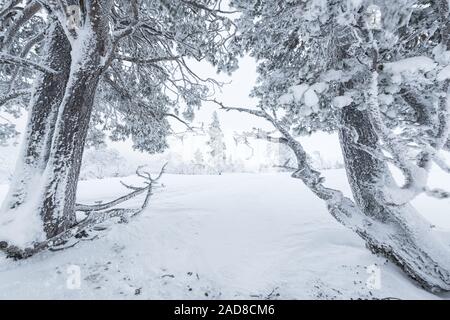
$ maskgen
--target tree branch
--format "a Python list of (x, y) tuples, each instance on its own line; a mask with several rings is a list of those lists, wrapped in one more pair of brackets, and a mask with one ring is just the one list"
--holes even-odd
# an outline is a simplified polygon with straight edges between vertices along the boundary
[(143, 59), (136, 57), (132, 57), (121, 55), (115, 55), (114, 58), (119, 60), (126, 61), (137, 64), (153, 64), (158, 62), (167, 61), (172, 61), (181, 58), (181, 56), (173, 56), (163, 57), (148, 59)]
[(237, 107), (226, 107), (223, 103), (218, 101), (214, 99), (215, 100), (206, 100), (214, 103), (218, 105), (222, 109), (226, 111), (235, 111), (242, 112), (250, 114), (263, 118), (268, 119), (268, 114), (264, 112), (263, 111), (250, 109)]
[(0, 44), (0, 50), (4, 50), (9, 47), (9, 46), (13, 40), (15, 35), (23, 25), (37, 13), (41, 9), (41, 5), (38, 1), (33, 1), (23, 9), (19, 16), (14, 22), (7, 30), (6, 34), (3, 40)]
[(23, 58), (17, 57), (9, 54), (1, 53), (0, 54), (0, 62), (10, 64), (16, 65), (29, 68), (34, 69), (41, 72), (48, 73), (52, 73), (54, 74), (59, 73), (58, 72), (48, 67)]
[(8, 102), (9, 101), (21, 96), (27, 95), (31, 94), (29, 90), (15, 90), (13, 91), (8, 93), (2, 96), (0, 96), (0, 106)]

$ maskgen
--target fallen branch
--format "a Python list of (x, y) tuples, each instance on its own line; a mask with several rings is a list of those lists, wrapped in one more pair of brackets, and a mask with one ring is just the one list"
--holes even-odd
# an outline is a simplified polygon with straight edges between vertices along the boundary
[(149, 192), (151, 193), (152, 189), (157, 182), (161, 177), (164, 172), (167, 162), (162, 168), (160, 172), (156, 178), (152, 178), (151, 174), (147, 172), (141, 172), (139, 167), (136, 171), (136, 175), (149, 181), (144, 182), (148, 185), (142, 187), (138, 187), (130, 186), (121, 181), (121, 184), (127, 188), (135, 190), (128, 194), (118, 198), (112, 201), (102, 204), (91, 205), (77, 204), (76, 207), (76, 211), (88, 212), (105, 210), (113, 207), (119, 204), (129, 200), (147, 191), (147, 197)]
[[(90, 205), (76, 204), (76, 211), (82, 211), (86, 213), (87, 217), (70, 228), (54, 237), (35, 244), (31, 247), (23, 249), (13, 245), (10, 245), (5, 241), (0, 242), (0, 251), (2, 251), (9, 257), (15, 259), (24, 259), (44, 250), (58, 251), (73, 247), (80, 242), (78, 238), (82, 238), (88, 235), (94, 227), (108, 220), (119, 217), (119, 221), (125, 223), (131, 218), (143, 211), (147, 206), (151, 197), (155, 185), (161, 177), (167, 164), (165, 163), (158, 175), (154, 179), (149, 172), (141, 172), (139, 167), (136, 171), (137, 175), (147, 180), (145, 182), (146, 186), (140, 188), (132, 187), (137, 189), (136, 190), (124, 196), (104, 204)], [(142, 204), (139, 208), (134, 208), (130, 209), (124, 208), (113, 208), (117, 205), (146, 192), (146, 196)], [(73, 243), (69, 243), (72, 239)]]

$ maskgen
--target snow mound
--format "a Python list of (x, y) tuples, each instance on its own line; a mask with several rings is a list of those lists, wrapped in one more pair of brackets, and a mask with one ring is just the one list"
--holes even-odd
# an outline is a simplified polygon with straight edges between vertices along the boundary
[(353, 102), (353, 99), (351, 97), (347, 96), (338, 96), (333, 99), (333, 105), (337, 108), (342, 108), (349, 105)]
[(427, 57), (423, 56), (419, 56), (417, 57), (413, 57), (404, 59), (394, 62), (384, 64), (385, 71), (395, 74), (400, 74), (406, 72), (416, 73), (420, 71), (424, 72), (428, 72), (434, 69), (437, 65), (433, 60)]
[(444, 81), (450, 79), (450, 65), (444, 68), (438, 73), (437, 78), (438, 81)]

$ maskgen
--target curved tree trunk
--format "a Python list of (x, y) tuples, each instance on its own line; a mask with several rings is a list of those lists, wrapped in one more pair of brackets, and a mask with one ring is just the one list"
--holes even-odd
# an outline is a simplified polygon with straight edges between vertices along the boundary
[(48, 30), (47, 41), (44, 50), (45, 59), (44, 64), (59, 72), (57, 74), (49, 73), (44, 73), (36, 80), (34, 92), (31, 100), (27, 128), (22, 145), (22, 150), (15, 169), (14, 178), (7, 196), (3, 203), (2, 212), (16, 208), (28, 200), (31, 187), (35, 188), (45, 168), (49, 155), (52, 138), (59, 107), (63, 98), (70, 71), (70, 63), (71, 59), (70, 52), (70, 44), (65, 35), (59, 23), (55, 21), (51, 25)]
[[(378, 139), (371, 125), (368, 117), (364, 112), (360, 111), (353, 107), (346, 107), (342, 109), (341, 121), (342, 127), (339, 132), (340, 142), (344, 158), (347, 176), (356, 203), (367, 215), (381, 222), (385, 222), (389, 219), (390, 215), (385, 206), (379, 202), (380, 192), (379, 187), (391, 185), (393, 181), (386, 163), (380, 159), (376, 158), (373, 154), (383, 154), (378, 145)], [(367, 151), (372, 150), (372, 155)]]
[(367, 246), (375, 253), (383, 255), (393, 261), (409, 275), (427, 289), (433, 291), (450, 291), (450, 247), (440, 242), (433, 233), (431, 225), (410, 205), (396, 206), (389, 205), (384, 202), (381, 193), (383, 189), (395, 183), (388, 168), (386, 163), (374, 155), (381, 154), (378, 139), (366, 113), (351, 106), (342, 109), (341, 124), (343, 125), (339, 132), (341, 147), (343, 152), (348, 180), (356, 203), (363, 214), (375, 222), (367, 227), (367, 235), (360, 234), (366, 241)]

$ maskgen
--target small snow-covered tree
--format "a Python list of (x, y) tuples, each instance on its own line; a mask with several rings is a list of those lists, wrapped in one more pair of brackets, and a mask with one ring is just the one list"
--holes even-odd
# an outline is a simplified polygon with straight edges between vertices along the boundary
[(315, 151), (311, 153), (311, 158), (313, 166), (318, 169), (328, 169), (328, 168), (320, 152), (319, 151)]
[[(336, 219), (358, 233), (372, 251), (384, 255), (397, 264), (410, 276), (429, 290), (450, 290), (450, 251), (440, 244), (430, 226), (409, 202), (422, 192), (439, 197), (448, 197), (449, 193), (442, 190), (429, 190), (426, 180), (432, 162), (449, 172), (448, 167), (439, 156), (439, 152), (448, 142), (448, 123), (450, 28), (448, 0), (351, 1), (311, 0), (278, 1), (262, 0), (255, 1), (233, 0), (232, 5), (244, 13), (237, 20), (239, 32), (235, 38), (236, 52), (248, 52), (259, 61), (258, 69), (259, 80), (252, 94), (260, 99), (259, 110), (236, 108), (271, 121), (282, 137), (255, 132), (255, 137), (288, 145), (296, 155), (298, 167), (293, 176), (302, 179), (317, 195), (328, 203), (329, 209)], [(343, 197), (341, 193), (324, 187), (319, 173), (310, 166), (307, 154), (294, 136), (309, 134), (316, 131), (339, 132), (346, 170), (356, 203)], [(406, 183), (398, 186), (387, 166), (390, 162), (402, 170)]]
[(205, 161), (203, 155), (203, 154), (200, 149), (197, 149), (194, 155), (193, 163), (194, 171), (202, 173), (204, 173), (205, 167)]
[(203, 153), (199, 150), (201, 149), (197, 149), (194, 155), (194, 162), (197, 164), (202, 165), (204, 164), (204, 160)]
[(221, 174), (225, 168), (226, 160), (226, 147), (224, 139), (224, 135), (221, 128), (219, 119), (218, 115), (215, 110), (212, 117), (212, 121), (210, 124), (207, 132), (208, 134), (208, 139), (207, 144), (209, 147), (209, 156), (211, 157), (213, 170)]

